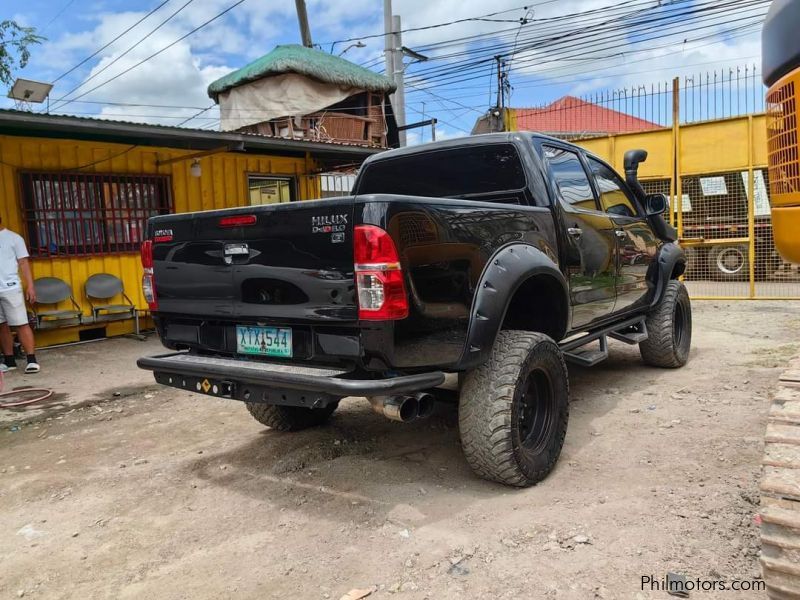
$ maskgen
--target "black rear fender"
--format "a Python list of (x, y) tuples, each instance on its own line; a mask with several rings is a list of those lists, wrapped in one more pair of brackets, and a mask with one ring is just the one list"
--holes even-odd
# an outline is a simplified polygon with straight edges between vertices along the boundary
[(465, 347), (455, 369), (462, 370), (473, 368), (487, 359), (499, 331), (504, 327), (544, 332), (557, 340), (563, 338), (569, 327), (569, 303), (566, 280), (553, 260), (535, 247), (527, 244), (510, 244), (498, 250), (488, 262), (480, 278), (472, 305)]

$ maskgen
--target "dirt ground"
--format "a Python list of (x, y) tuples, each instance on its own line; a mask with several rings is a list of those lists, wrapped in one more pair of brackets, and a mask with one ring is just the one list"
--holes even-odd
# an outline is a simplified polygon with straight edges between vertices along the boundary
[[(784, 302), (699, 302), (695, 304), (695, 337), (690, 365), (678, 371), (643, 367), (636, 349), (612, 341), (610, 360), (590, 370), (571, 366), (572, 410), (565, 448), (556, 470), (538, 487), (517, 491), (475, 479), (461, 456), (455, 407), (442, 404), (431, 419), (403, 425), (375, 415), (363, 399), (346, 399), (327, 427), (294, 434), (279, 434), (256, 423), (241, 404), (160, 388), (133, 364), (137, 355), (160, 352), (158, 341), (112, 340), (39, 353), (44, 372), (34, 378), (15, 373), (6, 378), (6, 388), (33, 384), (53, 388), (58, 394), (42, 409), (0, 410), (0, 598), (339, 598), (353, 588), (376, 588), (371, 598), (667, 598), (666, 593), (641, 589), (642, 575), (662, 579), (668, 570), (706, 580), (757, 579), (757, 483), (766, 409), (782, 365), (800, 350), (798, 305)], [(693, 592), (693, 598), (760, 598), (763, 592)]]

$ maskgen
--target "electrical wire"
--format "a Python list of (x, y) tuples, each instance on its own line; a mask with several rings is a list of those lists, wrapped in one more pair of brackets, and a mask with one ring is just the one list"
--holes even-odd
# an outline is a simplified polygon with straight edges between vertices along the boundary
[[(724, 39), (728, 39), (731, 37), (737, 37), (735, 36), (730, 36), (730, 33), (737, 30), (742, 29), (752, 28), (754, 25), (758, 25), (760, 23), (750, 23), (743, 26), (736, 27), (721, 31), (718, 31), (708, 35), (704, 36), (700, 39), (711, 37), (719, 38), (717, 37), (728, 36)], [(438, 96), (443, 100), (463, 106), (463, 104), (459, 103), (453, 98), (447, 98), (443, 96)], [(479, 96), (483, 96), (485, 94), (485, 90), (476, 93), (469, 96), (459, 96), (462, 98)], [(429, 93), (429, 90), (419, 87), (412, 83), (410, 87), (415, 87), (420, 92)], [(644, 39), (644, 35), (639, 41), (647, 41), (661, 37), (667, 37), (665, 36), (657, 36), (650, 38)], [(630, 64), (632, 62), (641, 62), (645, 60), (650, 60), (649, 56), (648, 58), (643, 59), (635, 61), (627, 61), (626, 64)], [(648, 48), (643, 48), (642, 51), (648, 50), (652, 50), (654, 48), (652, 46), (648, 46)], [(536, 86), (543, 85), (540, 83), (533, 83), (533, 82), (529, 85)], [(702, 45), (708, 45), (716, 43), (716, 40)], [(463, 86), (463, 79), (457, 83), (461, 86)], [(441, 84), (434, 87), (437, 89), (441, 89), (442, 88)], [(762, 16), (759, 14), (755, 17), (760, 20)], [(691, 29), (692, 27), (691, 23), (686, 25)], [(598, 60), (598, 57), (594, 57), (590, 60)], [(555, 82), (553, 82), (548, 85), (553, 85), (558, 84)], [(669, 34), (674, 37), (676, 34), (674, 33)], [(700, 46), (694, 45), (693, 48), (701, 47)], [(617, 53), (611, 56), (620, 55)], [(676, 52), (683, 52), (683, 50), (680, 50)], [(737, 22), (737, 19), (732, 20)], [(669, 47), (669, 44), (664, 45)], [(708, 63), (700, 63), (703, 64), (710, 64)], [(630, 74), (630, 71), (625, 72)], [(720, 61), (713, 61), (716, 62), (722, 62)], [(580, 81), (579, 79), (574, 82)], [(494, 78), (490, 78), (490, 82), (491, 80)], [(739, 21), (743, 19), (738, 19)], [(562, 69), (564, 67), (559, 67)], [(574, 74), (571, 75), (574, 77)]]
[[(366, 35), (351, 38), (320, 43), (321, 46), (329, 45), (333, 46), (337, 44), (370, 39), (386, 37), (388, 35), (400, 34), (440, 28), (473, 21), (506, 22), (511, 22), (518, 23), (520, 19), (500, 20), (492, 20), (489, 18), (499, 15), (517, 11), (530, 9), (531, 5), (526, 5), (502, 11), (499, 11), (473, 17), (469, 17), (451, 21), (413, 28), (403, 29), (397, 31)], [(558, 0), (543, 0), (545, 1), (533, 5), (534, 6), (549, 4)]]
[[(547, 59), (543, 60), (538, 56), (517, 62), (517, 66), (534, 63), (540, 64), (572, 58), (584, 57), (600, 50), (605, 50), (618, 47), (618, 42), (630, 36), (630, 31), (626, 30), (619, 33), (610, 32), (613, 34), (594, 40), (594, 46), (587, 46), (587, 39), (581, 46), (581, 50), (577, 52), (571, 50), (575, 40), (558, 39), (557, 46), (567, 44), (562, 54), (554, 53), (550, 47), (547, 51)], [(440, 85), (444, 82), (448, 82), (462, 84), (467, 81), (485, 77), (489, 71), (493, 71), (493, 56), (480, 60), (480, 64), (474, 62), (463, 67), (449, 67), (442, 73), (424, 74), (415, 73), (409, 80), (418, 84), (434, 81)], [(712, 16), (708, 17), (714, 22), (699, 28), (697, 23), (676, 23), (638, 30), (637, 35), (642, 36), (651, 30), (661, 32), (657, 35), (652, 37), (639, 39), (637, 43), (641, 45), (644, 42), (683, 34), (687, 29), (695, 31), (721, 25), (719, 21)], [(750, 18), (759, 23), (763, 14), (758, 14), (753, 16), (730, 20), (722, 23), (722, 25)], [(681, 28), (677, 31), (663, 32), (676, 26)], [(470, 72), (478, 73), (472, 77), (463, 76)], [(647, 51), (653, 48), (642, 48), (637, 51)], [(601, 42), (607, 45), (603, 47), (599, 46)]]
[(175, 126), (179, 127), (184, 125), (190, 121), (194, 119), (198, 118), (204, 113), (210, 110), (216, 106), (216, 104), (213, 104), (201, 110), (194, 115), (182, 121)]
[(41, 31), (42, 35), (47, 31), (50, 26), (76, 1), (74, 0), (68, 0), (68, 2), (48, 21)]
[[(703, 36), (692, 40), (693, 42), (711, 37), (716, 38), (721, 34), (729, 36), (731, 38), (740, 37), (748, 32), (735, 34), (739, 29), (756, 27), (760, 25), (760, 21), (752, 24), (747, 24), (743, 26), (726, 29)], [(586, 59), (583, 59), (579, 56), (572, 56), (556, 55), (549, 53), (550, 59), (543, 62), (555, 62), (573, 60), (586, 60), (590, 62), (620, 56), (621, 53), (617, 52), (612, 55), (602, 56), (592, 56)], [(669, 42), (660, 46), (649, 46), (636, 50), (629, 50), (624, 54), (633, 54), (641, 52), (651, 52), (651, 51), (674, 46), (674, 43)], [(540, 77), (544, 77), (550, 80), (558, 80), (558, 77), (550, 76), (546, 74), (565, 69), (562, 66), (546, 69), (538, 69), (535, 74)], [(580, 72), (571, 72), (563, 76), (573, 77), (576, 75), (595, 72), (594, 68), (593, 70)], [(718, 43), (716, 39), (711, 42), (693, 46), (694, 49)], [(685, 52), (681, 49), (673, 52), (669, 52), (658, 55), (661, 57)], [(649, 60), (653, 57), (647, 57), (634, 61), (627, 61), (627, 64)], [(528, 85), (530, 86), (520, 85), (516, 87), (528, 87), (534, 85), (549, 85), (538, 82), (534, 82)], [(457, 82), (463, 86), (464, 80)], [(415, 86), (421, 88), (420, 84)]]
[[(679, 27), (683, 31), (690, 28), (694, 31), (695, 25), (680, 21), (676, 23), (659, 24), (660, 21), (679, 18), (684, 19), (694, 13), (707, 11), (720, 6), (720, 2), (713, 2), (711, 7), (707, 5), (702, 9), (656, 17), (628, 26), (624, 26), (614, 22), (616, 18), (608, 20), (605, 24), (609, 27), (598, 28), (596, 24), (592, 24), (588, 35), (579, 41), (583, 42), (580, 54), (587, 54), (586, 44), (594, 39), (594, 45), (601, 41), (617, 42), (621, 39), (626, 40), (634, 34), (640, 34), (655, 30), (663, 32), (665, 28)], [(501, 48), (494, 47), (483, 51), (485, 57), (475, 61), (459, 63), (449, 63), (441, 67), (418, 70), (412, 75), (416, 77), (451, 79), (456, 79), (456, 74), (469, 70), (482, 69), (484, 73), (493, 68), (495, 56), (507, 57), (509, 53), (500, 52)], [(551, 56), (553, 47), (565, 46), (569, 49), (573, 48), (576, 41), (575, 36), (585, 31), (586, 27), (566, 33), (559, 33), (543, 40), (537, 34), (537, 42), (519, 48), (516, 53), (535, 49), (548, 48)], [(734, 0), (721, 6), (728, 8), (742, 4), (742, 0)], [(706, 17), (718, 24), (713, 14)], [(768, 0), (756, 0), (756, 2), (763, 4)], [(531, 59), (521, 61), (523, 65)]]
[[(96, 72), (92, 74), (86, 79), (78, 85), (74, 87), (55, 102), (63, 101), (70, 95), (104, 72), (132, 51), (160, 29), (190, 5), (195, 0), (187, 0), (184, 4), (141, 38), (135, 43)], [(57, 109), (70, 102), (66, 102), (58, 106), (52, 108)]]
[[(540, 19), (530, 19), (528, 23), (537, 25), (546, 23), (550, 24), (562, 21), (571, 21), (576, 19), (585, 20), (595, 14), (612, 15), (619, 11), (626, 10), (631, 6), (643, 6), (652, 7), (654, 0), (627, 0), (612, 6), (605, 6), (588, 10), (547, 17)], [(474, 42), (484, 39), (490, 39), (494, 41), (515, 38), (520, 31), (520, 26), (512, 28), (481, 33), (443, 41), (417, 47), (418, 52), (430, 54), (439, 49), (456, 46), (460, 47), (469, 42)], [(457, 53), (440, 55), (434, 54), (428, 58), (428, 62), (450, 58), (478, 51), (482, 52), (485, 47), (479, 47), (473, 50), (468, 49)], [(541, 35), (542, 31), (536, 28), (536, 35)], [(684, 2), (689, 0), (680, 0)]]
[[(74, 100), (73, 103), (83, 104), (102, 105), (115, 106), (136, 107), (159, 108), (167, 108), (200, 110), (204, 107), (196, 106), (170, 105), (141, 103), (133, 103), (114, 101), (88, 100)], [(81, 113), (84, 114), (94, 114), (92, 113)], [(82, 114), (80, 113), (71, 113), (74, 114)]]
[(54, 79), (52, 83), (54, 84), (77, 69), (124, 36), (136, 27), (170, 1), (171, 0), (165, 0), (162, 2), (136, 22), (103, 46), (82, 60), (74, 66)]
[[(517, 27), (496, 31), (481, 33), (443, 41), (417, 47), (418, 52), (429, 54), (433, 51), (447, 47), (462, 46), (466, 43), (478, 41), (482, 39), (502, 40), (512, 36), (516, 38), (521, 28)], [(560, 21), (569, 21), (573, 19), (584, 19), (596, 13), (607, 13), (611, 14), (632, 5), (651, 6), (655, 0), (627, 0), (612, 6), (607, 6), (594, 9), (539, 19), (529, 19), (527, 24), (553, 23)], [(436, 55), (430, 56), (427, 62), (449, 58), (470, 52), (469, 50), (449, 55)], [(377, 63), (384, 59), (379, 58), (369, 62)]]
[[(620, 21), (626, 21), (633, 16), (641, 15), (639, 10), (621, 16), (615, 15), (601, 23), (591, 22), (588, 27), (564, 29), (535, 30), (527, 34), (528, 39), (533, 38), (537, 42), (512, 50), (516, 54), (528, 49), (559, 44), (573, 44), (575, 36), (587, 30), (589, 34), (583, 41), (591, 40), (601, 34), (618, 31), (627, 36), (637, 32), (655, 29), (657, 22), (672, 19), (683, 19), (692, 15), (692, 11), (687, 12), (665, 13), (658, 17), (628, 24)], [(443, 58), (451, 58), (459, 55), (466, 55), (477, 52), (483, 54), (491, 61), (495, 55), (508, 56), (512, 53), (502, 51), (510, 47), (510, 44), (500, 44), (495, 46), (483, 47), (456, 54), (430, 58), (436, 60)], [(737, 4), (741, 4), (742, 0), (735, 1), (721, 6), (728, 8)], [(716, 2), (706, 4), (706, 9), (716, 7), (721, 5)], [(438, 69), (448, 69), (453, 66), (452, 62)], [(416, 71), (419, 74), (426, 73), (425, 69)], [(756, 0), (763, 3), (768, 0)], [(544, 39), (544, 34), (551, 35)], [(433, 68), (426, 71), (431, 72)]]
[[(586, 65), (623, 54), (599, 55), (604, 51), (618, 48), (620, 41), (630, 40), (639, 46), (660, 39), (675, 38), (687, 31), (693, 32), (751, 19), (750, 23), (716, 31), (706, 36), (692, 39), (692, 43), (708, 37), (721, 37), (741, 29), (757, 26), (763, 14), (745, 14), (758, 10), (769, 0), (735, 0), (695, 3), (688, 0), (679, 0), (655, 7), (653, 0), (629, 0), (621, 3), (578, 13), (531, 20), (530, 25), (518, 25), (512, 28), (442, 41), (417, 48), (421, 52), (451, 48), (485, 40), (492, 40), (493, 44), (467, 48), (462, 51), (433, 56), (425, 63), (419, 63), (405, 83), (411, 88), (410, 94), (423, 93), (435, 98), (443, 111), (455, 114), (457, 109), (445, 107), (445, 101), (464, 111), (484, 112), (456, 100), (478, 95), (447, 97), (438, 92), (458, 86), (461, 92), (472, 81), (488, 77), (491, 84), (494, 56), (499, 52), (503, 58), (512, 58), (515, 72), (526, 66), (573, 61)], [(216, 121), (217, 117), (202, 117), (213, 105), (205, 108), (158, 105), (92, 102), (79, 99), (128, 72), (205, 26), (208, 22), (134, 66), (73, 99), (60, 98), (59, 109), (72, 102), (80, 102), (126, 106), (138, 106), (191, 109), (200, 111), (191, 117), (166, 115), (152, 118), (183, 118), (182, 125), (195, 119)], [(430, 26), (402, 30), (408, 32), (447, 26), (466, 21), (488, 19), (495, 15), (513, 12), (519, 8)], [(627, 55), (673, 46), (675, 41), (659, 46), (648, 46), (625, 51), (626, 65), (651, 59), (628, 61)], [(537, 85), (563, 85), (557, 78), (545, 76), (549, 83), (524, 82), (513, 87), (522, 89)], [(720, 22), (719, 16), (739, 9), (740, 18)], [(549, 72), (564, 72), (568, 67), (561, 65), (537, 71), (536, 76)], [(386, 33), (338, 40), (334, 43), (386, 36)], [(572, 22), (578, 14), (582, 16), (581, 26), (576, 28)], [(559, 77), (573, 77), (583, 73), (567, 72)], [(447, 125), (466, 132), (463, 128), (442, 120)], [(501, 22), (523, 22), (524, 18), (516, 20), (497, 20)], [(213, 19), (245, 1), (241, 0)], [(525, 57), (529, 52), (537, 52), (537, 56)], [(429, 62), (445, 62), (440, 67)], [(410, 105), (409, 110), (422, 114)], [(255, 112), (261, 109), (242, 109)]]
[[(66, 105), (95, 91), (100, 88), (124, 75), (174, 46), (223, 16), (247, 0), (238, 0), (238, 1), (216, 15), (169, 44), (113, 77), (72, 99), (68, 100), (56, 108), (62, 108)], [(64, 100), (63, 97), (58, 100)]]

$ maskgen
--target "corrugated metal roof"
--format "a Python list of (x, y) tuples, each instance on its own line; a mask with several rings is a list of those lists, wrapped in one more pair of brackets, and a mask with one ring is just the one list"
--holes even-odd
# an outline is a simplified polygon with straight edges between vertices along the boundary
[(354, 87), (368, 91), (390, 93), (397, 88), (388, 78), (344, 59), (312, 48), (292, 44), (278, 46), (269, 53), (241, 68), (226, 75), (210, 84), (208, 88), (208, 95), (216, 101), (219, 94), (237, 86), (266, 77), (288, 73), (297, 73), (324, 82), (345, 87)]
[(208, 131), (210, 130), (104, 119), (92, 117), (35, 113), (10, 109), (0, 109), (0, 134), (55, 138), (91, 139), (190, 149), (208, 149), (229, 145), (241, 146), (245, 150), (259, 151), (306, 152), (329, 155), (358, 155), (365, 156), (385, 150), (374, 146), (328, 140), (297, 140), (251, 133)]
[(571, 96), (564, 97), (542, 108), (514, 108), (517, 130), (522, 131), (535, 131), (556, 134), (570, 133), (577, 134), (588, 132), (600, 132), (607, 134), (650, 130), (660, 128), (658, 124), (618, 111), (614, 110)]

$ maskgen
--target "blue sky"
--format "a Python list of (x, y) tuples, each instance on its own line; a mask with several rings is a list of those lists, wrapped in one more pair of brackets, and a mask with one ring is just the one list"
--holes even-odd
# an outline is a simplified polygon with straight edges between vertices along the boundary
[[(492, 47), (509, 49), (516, 42), (519, 51), (511, 66), (512, 106), (528, 106), (550, 101), (568, 93), (578, 94), (667, 80), (677, 75), (760, 62), (758, 21), (767, 6), (744, 7), (695, 22), (682, 15), (667, 19), (669, 14), (709, 4), (709, 0), (678, 0), (677, 6), (668, 0), (534, 0), (524, 9), (520, 1), (436, 0), (394, 0), (394, 12), (402, 17), (405, 30), (498, 13), (490, 17), (404, 33), (403, 45), (424, 51), (433, 60), (408, 66), (407, 121), (420, 120), (423, 114), (439, 118), (439, 136), (462, 136), (493, 100)], [(165, 0), (28, 0), (24, 3), (5, 3), (6, 13), (0, 16), (39, 28), (49, 40), (35, 49), (29, 66), (16, 75), (43, 81), (57, 81), (51, 96), (51, 111), (176, 125), (212, 104), (204, 90), (212, 80), (270, 51), (276, 44), (300, 42), (294, 4), (291, 0), (246, 0), (213, 23), (124, 74), (115, 77), (175, 41), (239, 0), (169, 0), (155, 13), (79, 67), (70, 70), (142, 18)], [(362, 37), (365, 47), (348, 49), (346, 57), (382, 71), (382, 36), (383, 27), (382, 0), (308, 0), (308, 7), (313, 39), (329, 52), (333, 41)], [(188, 122), (189, 126), (214, 128), (218, 122), (215, 108)], [(545, 41), (565, 31), (586, 28), (574, 41)], [(342, 52), (352, 41), (335, 44), (334, 53)], [(598, 32), (612, 27), (605, 43)], [(1, 99), (0, 107), (12, 106), (10, 99)], [(641, 33), (651, 19), (655, 25)], [(481, 39), (462, 40), (479, 34)], [(411, 138), (419, 142), (420, 131)], [(521, 17), (530, 21), (519, 26)]]

